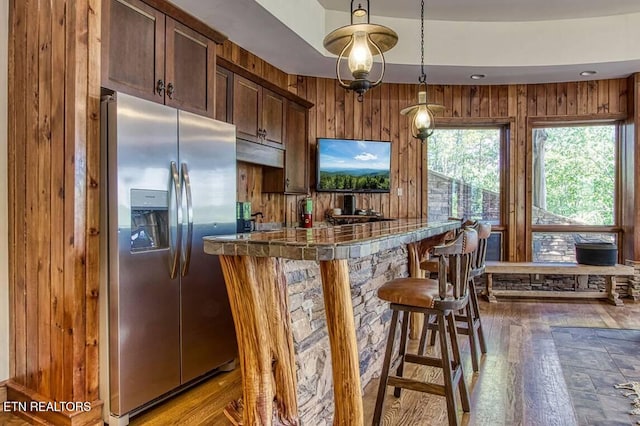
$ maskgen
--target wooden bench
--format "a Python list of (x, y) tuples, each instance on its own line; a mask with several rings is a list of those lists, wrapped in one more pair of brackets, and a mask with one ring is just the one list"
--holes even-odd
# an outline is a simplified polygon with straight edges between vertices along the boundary
[[(496, 302), (496, 296), (504, 296), (534, 298), (542, 297), (565, 298), (606, 298), (610, 303), (622, 307), (623, 303), (619, 298), (616, 288), (616, 276), (634, 275), (634, 267), (618, 264), (610, 266), (600, 266), (571, 263), (547, 263), (525, 262), (505, 262), (487, 261), (485, 270), (486, 278), (486, 287), (483, 293), (487, 298), (489, 302)], [(606, 291), (546, 291), (524, 290), (493, 290), (493, 274), (494, 274), (526, 274), (559, 275), (572, 275), (576, 277), (575, 290), (585, 284), (589, 275), (595, 275), (604, 276), (606, 281)]]

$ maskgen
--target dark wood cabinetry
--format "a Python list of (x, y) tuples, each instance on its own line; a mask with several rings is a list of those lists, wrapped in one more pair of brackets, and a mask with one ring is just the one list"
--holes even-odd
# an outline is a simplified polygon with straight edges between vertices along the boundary
[(292, 194), (307, 194), (309, 189), (308, 180), (308, 109), (314, 105), (293, 93), (279, 87), (235, 64), (223, 58), (219, 58), (216, 80), (216, 119), (232, 122), (236, 126), (237, 142), (237, 161), (267, 166), (262, 169), (263, 182), (262, 191)]
[(283, 149), (285, 117), (284, 111), (285, 107), (285, 99), (281, 96), (242, 76), (235, 75), (233, 85), (233, 122), (236, 126), (238, 138)]
[(215, 106), (215, 42), (154, 8), (139, 0), (104, 0), (103, 5), (102, 86), (196, 113), (213, 117)]
[(124, 92), (147, 99), (158, 100), (157, 81), (164, 80), (165, 48), (165, 15), (153, 8), (138, 0), (119, 1), (115, 0), (105, 0), (103, 4), (102, 57), (102, 85), (115, 90)]
[(216, 90), (215, 97), (215, 119), (231, 123), (233, 119), (232, 115), (233, 107), (232, 103), (233, 97), (233, 79), (234, 77), (232, 72), (219, 66), (216, 69), (216, 79), (215, 86)]
[(300, 105), (287, 100), (286, 107), (286, 129), (285, 138), (286, 142), (285, 159), (284, 169), (265, 168), (263, 172), (263, 192), (283, 192), (287, 194), (307, 194), (309, 189), (308, 178), (308, 141), (307, 137), (308, 119), (307, 109)]
[(214, 116), (215, 94), (215, 43), (188, 27), (167, 17), (165, 27), (166, 60), (165, 65), (165, 103), (174, 107), (212, 117)]

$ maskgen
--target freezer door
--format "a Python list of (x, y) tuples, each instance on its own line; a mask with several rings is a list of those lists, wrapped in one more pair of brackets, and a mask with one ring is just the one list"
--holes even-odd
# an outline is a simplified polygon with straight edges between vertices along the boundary
[(207, 235), (235, 233), (236, 226), (235, 213), (236, 185), (235, 126), (179, 110), (179, 154), (182, 176), (182, 198), (184, 231), (181, 272), (182, 382), (187, 382), (235, 358), (237, 354), (237, 347), (234, 328), (224, 281), (217, 256), (204, 254), (202, 237)]
[[(109, 302), (109, 347), (111, 410), (116, 415), (125, 414), (180, 385), (179, 278), (170, 279), (171, 260), (176, 254), (177, 236), (179, 185), (177, 141), (177, 111), (164, 106), (118, 93), (116, 101), (109, 104), (108, 130)], [(177, 179), (174, 185), (171, 170), (172, 161)]]

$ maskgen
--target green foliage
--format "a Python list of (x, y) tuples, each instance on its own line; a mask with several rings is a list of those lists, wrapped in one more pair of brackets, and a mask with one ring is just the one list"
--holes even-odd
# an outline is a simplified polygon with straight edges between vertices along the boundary
[(547, 210), (554, 213), (588, 225), (612, 225), (614, 221), (614, 204), (616, 168), (615, 164), (616, 138), (614, 125), (584, 126), (546, 128), (547, 138), (545, 145), (545, 178), (547, 194)]
[(359, 175), (351, 174), (346, 171), (333, 172), (321, 171), (320, 176), (319, 188), (329, 190), (369, 190), (388, 191), (390, 187), (390, 178), (388, 171), (375, 172)]
[(428, 165), (430, 170), (443, 174), (459, 181), (484, 190), (499, 192), (500, 188), (500, 129), (490, 128), (492, 129), (436, 129), (433, 134), (428, 140)]

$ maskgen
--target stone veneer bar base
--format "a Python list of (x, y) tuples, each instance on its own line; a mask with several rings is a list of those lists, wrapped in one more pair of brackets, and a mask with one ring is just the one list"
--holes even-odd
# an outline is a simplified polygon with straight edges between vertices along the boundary
[[(284, 267), (287, 278), (293, 337), (296, 355), (298, 390), (297, 394), (301, 424), (308, 425), (331, 425), (334, 409), (331, 361), (319, 266), (316, 262), (289, 260), (284, 260)], [(408, 264), (406, 247), (398, 247), (361, 258), (348, 260), (354, 318), (359, 352), (361, 384), (363, 389), (374, 377), (379, 375), (384, 355), (386, 328), (391, 316), (387, 304), (377, 298), (377, 289), (387, 281), (395, 278), (408, 276)]]

